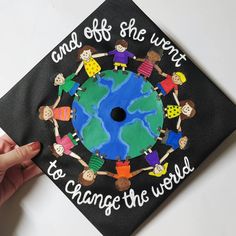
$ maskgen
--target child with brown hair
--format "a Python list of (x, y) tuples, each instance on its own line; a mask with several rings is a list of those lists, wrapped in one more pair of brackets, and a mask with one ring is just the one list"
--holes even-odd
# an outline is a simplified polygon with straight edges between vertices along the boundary
[(59, 73), (53, 80), (54, 86), (58, 86), (58, 98), (55, 104), (56, 104), (56, 107), (59, 104), (61, 97), (63, 93), (64, 92), (68, 93), (71, 96), (76, 96), (79, 100), (79, 95), (76, 93), (79, 91), (85, 91), (86, 89), (80, 87), (80, 86), (81, 85), (73, 80), (77, 74), (73, 73), (65, 78), (62, 73)]
[(144, 168), (131, 172), (131, 170), (130, 161), (128, 161), (129, 157), (128, 156), (124, 162), (120, 160), (120, 157), (118, 157), (116, 164), (116, 169), (117, 173), (116, 174), (109, 172), (107, 172), (107, 176), (108, 176), (112, 177), (116, 179), (115, 184), (116, 189), (119, 191), (125, 191), (129, 189), (131, 185), (131, 183), (130, 179), (134, 177), (143, 171), (147, 170)]
[(127, 52), (128, 46), (128, 42), (123, 39), (119, 39), (121, 40), (117, 40), (115, 46), (115, 50), (108, 52), (108, 55), (114, 55), (113, 61), (114, 63), (114, 70), (112, 71), (116, 72), (118, 71), (118, 67), (121, 67), (122, 69), (123, 74), (127, 74), (126, 70), (125, 72), (128, 62), (129, 58), (131, 58), (136, 59), (135, 55), (132, 53), (128, 51)]
[(178, 105), (166, 105), (168, 106), (164, 109), (166, 114), (165, 115), (168, 119), (172, 119), (178, 117), (180, 118), (178, 118), (177, 127), (176, 125), (177, 130), (180, 128), (181, 124), (182, 121), (185, 120), (192, 118), (196, 115), (195, 103), (191, 100), (185, 100), (179, 101), (178, 98), (174, 92), (173, 94), (174, 98), (177, 104)]
[(50, 148), (50, 149), (52, 153), (55, 157), (60, 157), (64, 154), (68, 155), (72, 157), (75, 157), (75, 154), (70, 150), (73, 148), (79, 144), (77, 143), (81, 140), (78, 136), (76, 132), (74, 133), (69, 133), (61, 138), (59, 131), (58, 127), (59, 128), (58, 124), (56, 120), (54, 120), (54, 126), (55, 124), (54, 132), (56, 141)]
[[(180, 127), (177, 132), (170, 130), (167, 129), (165, 130), (160, 129), (161, 136), (157, 138), (157, 140), (161, 141), (161, 143), (171, 147), (161, 159), (160, 163), (164, 162), (167, 157), (176, 150), (178, 149), (185, 150), (188, 148), (189, 142), (189, 138), (183, 134), (183, 133)], [(162, 137), (161, 137), (162, 134), (164, 136)]]
[(75, 74), (78, 75), (78, 74), (84, 65), (85, 69), (85, 70), (89, 77), (93, 77), (95, 81), (96, 80), (96, 76), (99, 75), (102, 77), (105, 74), (101, 74), (101, 68), (97, 61), (93, 58), (98, 58), (109, 55), (107, 54), (109, 53), (100, 53), (94, 54), (97, 52), (95, 48), (89, 45), (84, 45), (78, 52), (78, 61), (82, 61), (81, 62)]
[(105, 156), (101, 155), (98, 151), (96, 153), (91, 156), (88, 164), (80, 158), (79, 161), (84, 168), (83, 172), (81, 173), (80, 173), (78, 181), (82, 186), (90, 186), (95, 182), (97, 175), (107, 175), (107, 172), (100, 171), (105, 162), (104, 159)]
[(68, 106), (58, 107), (57, 107), (59, 103), (59, 99), (57, 99), (53, 106), (41, 106), (38, 111), (39, 111), (39, 119), (45, 121), (50, 121), (54, 123), (55, 120), (62, 121), (68, 121), (73, 118), (74, 111)]
[(135, 60), (143, 62), (142, 63), (138, 68), (138, 76), (143, 76), (145, 80), (150, 77), (152, 73), (154, 68), (156, 69), (159, 74), (162, 74), (162, 70), (161, 69), (156, 63), (160, 61), (162, 56), (163, 56), (163, 49), (161, 48), (152, 47), (147, 53), (146, 58), (138, 58)]

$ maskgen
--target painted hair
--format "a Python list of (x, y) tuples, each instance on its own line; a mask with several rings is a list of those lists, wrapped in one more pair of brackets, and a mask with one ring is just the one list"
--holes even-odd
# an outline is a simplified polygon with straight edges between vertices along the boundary
[(85, 173), (83, 172), (79, 174), (78, 182), (83, 186), (87, 187), (92, 185), (95, 181), (95, 179), (89, 180), (84, 179), (83, 174)]
[(127, 178), (120, 178), (115, 181), (115, 186), (117, 190), (121, 192), (125, 191), (129, 189), (131, 185), (131, 181)]
[[(47, 106), (41, 106), (38, 111), (39, 113), (39, 119), (45, 121), (44, 116), (44, 111)], [(48, 107), (52, 109), (52, 106), (48, 106)]]
[(180, 101), (180, 106), (183, 107), (187, 102), (192, 109), (192, 111), (190, 115), (191, 116), (188, 116), (182, 113), (181, 114), (180, 116), (181, 120), (184, 120), (192, 118), (196, 115), (195, 103), (191, 100), (182, 100), (184, 101)]
[(49, 146), (49, 148), (53, 156), (55, 156), (57, 158), (61, 156), (56, 152), (56, 151), (53, 145), (51, 146)]
[(78, 54), (77, 59), (79, 61), (81, 61), (80, 55), (85, 51), (90, 50), (92, 54), (96, 53), (97, 52), (95, 48), (89, 45), (86, 45), (84, 46), (78, 50)]
[(160, 59), (163, 55), (163, 49), (160, 47), (151, 47), (148, 52), (151, 52), (152, 51), (156, 53), (160, 56)]
[(121, 40), (117, 40), (115, 44), (115, 46), (120, 45), (123, 47), (128, 48), (128, 42), (123, 39), (119, 39)]

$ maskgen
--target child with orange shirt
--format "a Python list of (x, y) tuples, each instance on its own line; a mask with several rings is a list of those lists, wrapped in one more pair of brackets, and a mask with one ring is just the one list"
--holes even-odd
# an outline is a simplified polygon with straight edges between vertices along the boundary
[(131, 183), (130, 179), (137, 175), (143, 171), (145, 171), (145, 168), (140, 169), (132, 172), (131, 171), (130, 161), (127, 160), (128, 158), (123, 162), (121, 161), (119, 157), (116, 163), (116, 174), (109, 172), (107, 172), (107, 175), (116, 179), (115, 184), (116, 189), (119, 191), (125, 191), (129, 189), (131, 185)]

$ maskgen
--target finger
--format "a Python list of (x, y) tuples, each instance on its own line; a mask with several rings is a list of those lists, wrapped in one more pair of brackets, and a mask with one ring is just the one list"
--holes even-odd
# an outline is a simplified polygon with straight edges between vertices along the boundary
[(0, 170), (6, 170), (11, 167), (15, 165), (20, 164), (26, 161), (30, 160), (39, 153), (40, 149), (41, 146), (39, 142), (33, 142), (33, 143), (17, 148), (7, 153), (0, 155)]
[(8, 139), (7, 135), (2, 135), (4, 136), (0, 137), (0, 152), (2, 153), (6, 153), (12, 150), (15, 146), (14, 142), (13, 144), (12, 141), (8, 140)]
[(24, 183), (25, 182), (26, 182), (36, 176), (40, 175), (42, 172), (42, 171), (39, 167), (34, 164), (32, 164), (32, 165), (26, 168), (23, 172)]
[(24, 168), (26, 168), (34, 164), (35, 163), (31, 160), (27, 161), (25, 161), (21, 163), (21, 167)]
[(9, 145), (15, 146), (17, 144), (6, 134), (5, 134), (1, 137), (0, 138), (1, 139), (2, 139), (6, 141)]

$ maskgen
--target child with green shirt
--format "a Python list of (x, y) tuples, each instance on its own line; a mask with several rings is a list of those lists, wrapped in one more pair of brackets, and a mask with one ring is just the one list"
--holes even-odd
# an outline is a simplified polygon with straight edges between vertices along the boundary
[(58, 99), (59, 101), (63, 93), (64, 92), (68, 93), (71, 96), (76, 96), (79, 100), (79, 95), (76, 93), (79, 91), (85, 91), (86, 89), (81, 88), (79, 83), (78, 83), (73, 80), (77, 74), (73, 73), (65, 78), (62, 73), (59, 73), (54, 79), (54, 86), (58, 86)]

